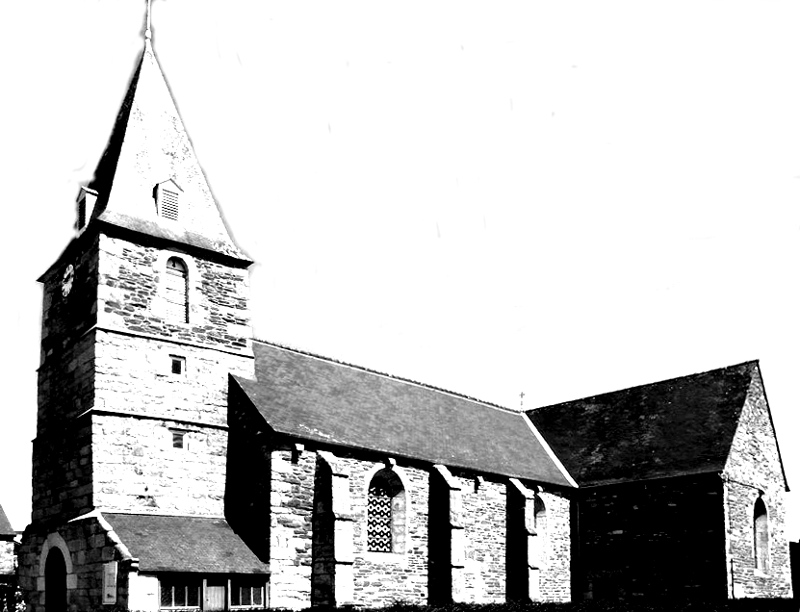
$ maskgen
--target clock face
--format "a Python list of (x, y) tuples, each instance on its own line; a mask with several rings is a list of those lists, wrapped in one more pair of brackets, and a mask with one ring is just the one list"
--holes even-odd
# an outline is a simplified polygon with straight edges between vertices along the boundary
[(66, 268), (63, 275), (62, 280), (61, 288), (62, 294), (65, 298), (69, 294), (72, 288), (74, 281), (74, 268), (70, 263)]

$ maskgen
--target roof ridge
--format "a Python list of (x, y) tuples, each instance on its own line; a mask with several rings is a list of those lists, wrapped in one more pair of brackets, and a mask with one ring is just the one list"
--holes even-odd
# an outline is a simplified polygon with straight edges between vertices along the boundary
[(466, 400), (504, 412), (522, 416), (524, 411), (514, 410), (496, 403), (483, 400), (478, 398), (423, 382), (347, 362), (283, 344), (259, 339), (254, 337), (253, 341), (280, 349), (290, 351), (302, 355), (346, 367), (405, 383), (412, 384), (423, 388)]
[[(104, 515), (115, 515), (136, 516), (159, 517), (173, 518), (192, 519), (197, 518), (202, 519), (227, 520), (225, 516), (207, 515), (168, 514), (149, 512), (129, 512), (109, 510), (98, 509), (96, 510)], [(92, 513), (87, 513), (87, 514), (77, 518), (83, 518), (83, 516), (88, 516)]]
[(689, 379), (709, 374), (713, 372), (718, 372), (743, 366), (753, 366), (760, 367), (758, 359), (744, 361), (736, 364), (705, 370), (690, 374), (680, 375), (648, 383), (644, 383), (614, 390), (597, 393), (563, 401), (532, 408), (524, 411), (526, 414), (532, 411), (567, 404), (575, 403), (632, 390), (645, 388), (680, 380)]

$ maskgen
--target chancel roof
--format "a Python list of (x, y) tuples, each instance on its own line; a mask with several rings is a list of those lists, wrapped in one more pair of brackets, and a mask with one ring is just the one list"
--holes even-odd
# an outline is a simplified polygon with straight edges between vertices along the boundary
[(723, 472), (741, 412), (754, 377), (760, 378), (757, 361), (737, 365), (527, 411), (529, 417), (580, 486), (639, 480), (690, 474)]
[(190, 572), (244, 574), (269, 574), (268, 564), (262, 563), (223, 519), (219, 518), (103, 513), (103, 516), (111, 526), (134, 558), (139, 559), (139, 569), (144, 572)]
[(256, 381), (233, 377), (269, 426), (278, 433), (333, 445), (375, 451), (389, 456), (421, 460), (454, 468), (466, 468), (485, 474), (496, 474), (563, 486), (573, 486), (563, 469), (534, 431), (525, 415), (431, 387), (266, 343), (255, 341), (254, 345)]

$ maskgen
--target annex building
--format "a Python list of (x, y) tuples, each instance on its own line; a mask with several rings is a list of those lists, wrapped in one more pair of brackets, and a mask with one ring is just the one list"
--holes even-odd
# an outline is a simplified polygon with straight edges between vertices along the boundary
[(786, 480), (757, 362), (521, 413), (425, 385), (253, 339), (248, 291), (249, 260), (229, 235), (174, 104), (148, 38), (93, 182), (81, 190), (77, 205), (77, 235), (42, 277), (43, 307), (37, 433), (33, 445), (33, 511), (20, 548), (19, 581), (33, 612), (99, 609), (106, 605), (132, 610), (243, 610), (273, 607), (297, 609), (315, 605), (381, 606), (400, 600), (416, 603), (440, 602), (565, 601), (584, 598), (791, 597), (789, 551), (784, 530)]

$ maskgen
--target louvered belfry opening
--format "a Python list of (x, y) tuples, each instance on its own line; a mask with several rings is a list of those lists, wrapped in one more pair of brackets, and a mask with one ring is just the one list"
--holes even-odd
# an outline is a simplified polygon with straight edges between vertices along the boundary
[(405, 501), (403, 485), (399, 478), (392, 470), (383, 469), (376, 473), (371, 482), (368, 493), (367, 547), (370, 552), (400, 552), (404, 522)]
[(178, 193), (167, 189), (161, 189), (160, 215), (164, 218), (177, 221), (179, 213), (178, 198)]
[(172, 257), (167, 262), (165, 280), (165, 297), (167, 314), (167, 318), (172, 321), (188, 322), (188, 272), (186, 264), (180, 258)]

